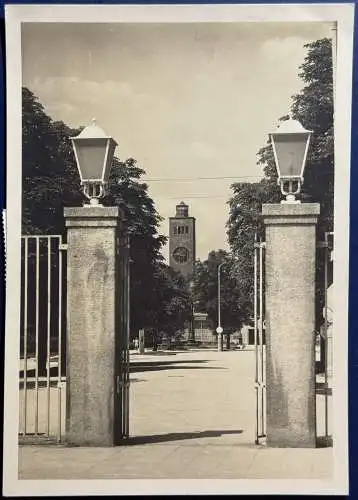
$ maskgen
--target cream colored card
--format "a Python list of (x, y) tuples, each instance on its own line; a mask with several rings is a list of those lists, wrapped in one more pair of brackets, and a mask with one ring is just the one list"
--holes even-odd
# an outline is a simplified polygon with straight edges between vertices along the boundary
[[(4, 442), (4, 495), (11, 496), (146, 494), (348, 494), (348, 414), (347, 397), (349, 189), (354, 4), (211, 5), (6, 5), (7, 127), (6, 296), (6, 336)], [(329, 322), (334, 308), (332, 369), (329, 423), (334, 447), (310, 449), (276, 448), (255, 445), (254, 350), (219, 353), (215, 349), (165, 355), (155, 369), (131, 373), (130, 427), (134, 445), (111, 448), (73, 448), (65, 446), (64, 415), (66, 380), (64, 376), (51, 391), (31, 389), (27, 392), (29, 445), (18, 440), (24, 421), (23, 358), (20, 354), (21, 291), (22, 143), (22, 112), (21, 87), (26, 87), (38, 98), (48, 116), (73, 128), (90, 124), (93, 117), (119, 144), (116, 154), (122, 159), (134, 157), (146, 172), (142, 180), (147, 183), (158, 213), (164, 218), (158, 231), (168, 235), (168, 218), (175, 216), (175, 207), (182, 199), (189, 204), (191, 216), (196, 217), (196, 255), (204, 261), (211, 249), (229, 250), (227, 235), (228, 205), (233, 182), (257, 182), (264, 176), (256, 156), (280, 117), (289, 112), (292, 96), (299, 93), (304, 85), (298, 74), (307, 52), (305, 45), (324, 38), (333, 38), (335, 81), (334, 135), (335, 139), (334, 292), (329, 291)], [(46, 445), (36, 434), (35, 411), (43, 419), (47, 410), (52, 419), (49, 429), (55, 442)], [(169, 245), (163, 248), (164, 259), (169, 262)], [(62, 239), (57, 242), (59, 252), (65, 251)], [(38, 431), (46, 434), (46, 425)], [(147, 367), (153, 358), (148, 355)]]

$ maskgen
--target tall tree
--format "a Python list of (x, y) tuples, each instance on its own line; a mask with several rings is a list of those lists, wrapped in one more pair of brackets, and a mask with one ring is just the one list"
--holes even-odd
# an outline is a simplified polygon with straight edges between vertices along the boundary
[(223, 250), (213, 251), (208, 254), (208, 258), (203, 261), (197, 260), (195, 270), (194, 290), (197, 309), (202, 312), (206, 312), (215, 329), (218, 323), (218, 269), (221, 264), (220, 273), (220, 302), (221, 322), (225, 333), (230, 334), (239, 329), (249, 318), (249, 312), (247, 290), (243, 287), (240, 272), (240, 263), (234, 259), (232, 255)]
[(151, 308), (154, 312), (150, 326), (154, 336), (158, 337), (161, 333), (165, 333), (168, 337), (172, 337), (183, 331), (186, 323), (190, 317), (190, 309), (191, 303), (189, 290), (185, 278), (178, 272), (169, 266), (161, 262), (157, 263), (154, 274), (154, 292), (151, 297)]
[[(121, 206), (124, 214), (126, 227), (130, 233), (131, 283), (131, 335), (136, 336), (140, 327), (157, 327), (159, 321), (172, 330), (175, 322), (181, 327), (186, 288), (185, 284), (164, 266), (161, 251), (166, 238), (158, 233), (161, 218), (155, 208), (154, 202), (148, 194), (148, 187), (140, 178), (146, 173), (137, 164), (136, 159), (130, 158), (122, 161), (114, 157), (109, 184), (109, 193), (102, 203), (106, 205)], [(85, 200), (81, 192), (79, 176), (69, 138), (78, 134), (82, 128), (72, 129), (62, 122), (54, 121), (48, 116), (38, 98), (28, 88), (22, 88), (22, 97), (23, 173), (22, 228), (23, 234), (62, 234), (64, 229), (63, 206), (81, 206)]]
[[(307, 54), (303, 63), (300, 67), (299, 76), (305, 85), (300, 93), (292, 97), (291, 116), (300, 122), (307, 129), (313, 132), (307, 159), (302, 194), (303, 201), (320, 202), (321, 212), (318, 227), (319, 235), (323, 237), (324, 231), (333, 231), (334, 169), (334, 139), (333, 116), (333, 84), (332, 61), (332, 44), (330, 39), (325, 38), (306, 45)], [(259, 150), (258, 157), (258, 164), (262, 166), (265, 177), (269, 182), (274, 184), (277, 178), (277, 174), (271, 145), (268, 140), (267, 145)], [(279, 120), (285, 120), (289, 116), (284, 116)]]
[[(293, 118), (299, 120), (305, 128), (313, 131), (310, 148), (306, 163), (305, 180), (302, 191), (302, 201), (318, 202), (321, 206), (321, 213), (318, 224), (318, 237), (322, 239), (326, 231), (333, 231), (334, 171), (333, 97), (332, 52), (331, 40), (325, 38), (306, 45), (307, 54), (299, 71), (299, 75), (304, 85), (300, 93), (292, 97), (291, 114)], [(258, 164), (262, 166), (264, 177), (259, 183), (237, 183), (232, 186), (233, 196), (229, 201), (230, 213), (227, 225), (229, 242), (232, 250), (241, 264), (243, 286), (249, 290), (251, 285), (253, 272), (253, 250), (254, 234), (257, 233), (258, 237), (264, 238), (264, 229), (261, 214), (262, 204), (279, 202), (282, 197), (277, 182), (277, 174), (271, 145), (268, 142), (258, 153)], [(317, 272), (317, 328), (322, 319), (323, 291), (323, 264), (322, 255), (318, 253)], [(285, 120), (289, 116), (283, 116), (279, 120)]]
[(71, 129), (62, 122), (55, 122), (46, 114), (42, 105), (34, 94), (28, 88), (22, 88), (22, 180), (23, 184), (22, 199), (22, 231), (26, 234), (46, 233), (51, 234), (64, 232), (63, 209), (64, 204), (80, 206), (83, 199), (80, 189), (80, 184), (69, 139), (70, 136), (78, 135), (79, 129)]

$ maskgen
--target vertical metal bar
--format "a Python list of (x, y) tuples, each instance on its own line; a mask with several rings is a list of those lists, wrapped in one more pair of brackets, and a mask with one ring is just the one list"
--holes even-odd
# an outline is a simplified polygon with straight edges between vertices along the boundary
[(267, 333), (264, 327), (265, 321), (265, 258), (265, 244), (263, 241), (262, 246), (262, 385), (262, 412), (263, 432), (263, 436), (266, 436), (266, 380), (266, 371), (267, 349)]
[(324, 250), (325, 254), (324, 265), (324, 303), (325, 301), (324, 310), (324, 329), (325, 333), (324, 337), (325, 361), (324, 374), (324, 378), (325, 396), (324, 394), (325, 402), (325, 437), (328, 438), (328, 372), (328, 324), (328, 320), (327, 316), (328, 312), (328, 258), (329, 251), (327, 234), (326, 237), (327, 245)]
[(264, 406), (264, 393), (263, 389), (264, 369), (264, 357), (263, 334), (263, 248), (262, 241), (260, 238), (259, 259), (259, 306), (259, 334), (260, 338), (261, 364), (260, 378), (261, 386), (261, 435), (265, 434), (264, 433), (264, 416), (263, 412)]
[(120, 382), (122, 385), (120, 386), (121, 398), (121, 411), (122, 413), (121, 418), (122, 426), (121, 433), (123, 439), (125, 436), (125, 415), (126, 411), (125, 390), (124, 384), (125, 378), (125, 359), (124, 352), (125, 346), (126, 324), (127, 319), (126, 316), (126, 288), (127, 272), (125, 264), (125, 254), (126, 249), (124, 240), (122, 240), (122, 248), (121, 265), (122, 275), (121, 277), (123, 281), (121, 285), (122, 293), (122, 305), (123, 309), (122, 314), (122, 323), (120, 349), (120, 360), (121, 364), (120, 369)]
[(50, 343), (51, 327), (51, 238), (49, 235), (47, 238), (47, 356), (46, 354), (47, 374), (46, 387), (47, 395), (47, 437), (50, 433), (50, 351), (51, 341)]
[(126, 397), (127, 401), (126, 406), (126, 437), (129, 437), (129, 405), (130, 401), (129, 396), (129, 392), (130, 388), (129, 383), (130, 383), (129, 376), (130, 378), (129, 371), (129, 350), (130, 328), (130, 270), (130, 240), (128, 235), (127, 240), (127, 332), (125, 349), (126, 355)]
[(333, 103), (335, 106), (336, 98), (336, 78), (337, 56), (337, 21), (333, 22), (332, 35), (332, 68), (333, 90)]
[(219, 264), (218, 269), (217, 281), (218, 285), (218, 325), (220, 328), (221, 324), (221, 283), (220, 276), (221, 264)]
[(121, 236), (121, 241), (120, 268), (121, 272), (120, 279), (121, 299), (120, 297), (121, 311), (121, 320), (120, 343), (120, 353), (119, 357), (120, 361), (119, 372), (119, 380), (117, 377), (117, 382), (121, 398), (120, 405), (121, 403), (121, 438), (124, 438), (125, 434), (125, 409), (124, 386), (119, 384), (124, 381), (125, 366), (124, 351), (125, 341), (124, 337), (126, 332), (126, 300), (125, 296), (126, 292), (126, 277), (125, 258), (124, 254), (125, 250), (123, 236)]
[(38, 434), (38, 421), (39, 391), (38, 367), (38, 363), (39, 331), (39, 266), (40, 240), (40, 236), (35, 236), (36, 240), (36, 285), (35, 298), (36, 302), (35, 309), (36, 313), (35, 334), (35, 360), (36, 364), (35, 371), (35, 434)]
[(58, 408), (58, 414), (57, 419), (58, 417), (57, 432), (57, 442), (60, 443), (61, 441), (61, 424), (62, 404), (61, 400), (62, 396), (62, 387), (61, 383), (58, 383), (57, 388)]
[(61, 440), (61, 430), (62, 410), (61, 406), (62, 402), (61, 379), (62, 357), (62, 253), (61, 246), (62, 242), (62, 238), (60, 235), (59, 239), (58, 260), (58, 410), (57, 433), (57, 441), (60, 442)]
[(122, 308), (122, 322), (120, 348), (120, 379), (121, 387), (120, 385), (121, 399), (121, 417), (122, 427), (121, 432), (122, 438), (126, 438), (126, 385), (125, 387), (126, 379), (126, 363), (125, 350), (127, 331), (127, 266), (126, 262), (127, 254), (127, 248), (125, 236), (122, 236), (121, 245), (121, 273), (122, 271), (121, 280), (122, 278), (121, 286), (122, 296), (121, 300)]
[[(217, 274), (218, 294), (218, 327), (222, 328), (221, 327), (221, 269), (224, 264), (225, 263), (222, 263), (218, 265)], [(222, 351), (223, 349), (223, 332), (219, 333), (217, 333), (218, 347), (218, 351)]]
[(258, 258), (256, 245), (257, 241), (257, 234), (255, 234), (254, 253), (254, 333), (255, 355), (255, 382), (256, 404), (255, 432), (256, 435), (255, 440), (255, 444), (259, 444), (259, 438), (258, 440), (259, 432), (259, 407), (258, 378), (258, 356), (257, 333), (257, 256)]
[(126, 279), (124, 284), (125, 296), (125, 314), (126, 322), (124, 330), (123, 358), (123, 385), (124, 407), (124, 437), (127, 438), (127, 406), (128, 402), (127, 397), (127, 362), (126, 349), (128, 329), (128, 278), (128, 239), (126, 236), (125, 245), (125, 263), (124, 261)]
[(23, 434), (25, 435), (27, 431), (27, 346), (28, 312), (28, 244), (29, 240), (26, 236), (24, 239), (24, 304), (24, 350), (23, 354), (24, 358), (23, 396), (24, 400), (23, 409)]

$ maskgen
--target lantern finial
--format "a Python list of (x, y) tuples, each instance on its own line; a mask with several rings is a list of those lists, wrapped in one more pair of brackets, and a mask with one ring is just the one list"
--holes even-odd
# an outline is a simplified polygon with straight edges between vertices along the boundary
[(287, 120), (282, 120), (279, 125), (276, 131), (270, 134), (271, 143), (273, 150), (278, 176), (278, 183), (281, 187), (281, 192), (287, 198), (281, 202), (300, 203), (296, 199), (296, 195), (300, 194), (302, 185), (304, 180), (303, 175), (310, 141), (311, 131), (305, 129), (299, 121), (292, 118), (292, 114), (289, 112)]
[(90, 205), (99, 205), (99, 199), (105, 196), (109, 179), (109, 176), (115, 149), (118, 144), (98, 126), (94, 117), (90, 126), (84, 128), (78, 136), (71, 138), (73, 148), (84, 194), (90, 201)]

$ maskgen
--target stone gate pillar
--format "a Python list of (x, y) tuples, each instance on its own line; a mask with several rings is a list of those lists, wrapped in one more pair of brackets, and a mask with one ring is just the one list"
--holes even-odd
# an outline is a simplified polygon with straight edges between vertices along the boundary
[(267, 338), (266, 382), (267, 400), (267, 445), (274, 447), (316, 447), (315, 365), (315, 295), (316, 225), (320, 209), (319, 204), (299, 203), (263, 204), (262, 212), (266, 229), (265, 276), (265, 301)]
[(66, 220), (68, 245), (67, 254), (67, 350), (66, 373), (67, 379), (66, 424), (66, 441), (71, 444), (82, 446), (111, 446), (116, 444), (116, 425), (120, 417), (119, 399), (117, 392), (118, 347), (119, 300), (116, 282), (118, 277), (117, 236), (120, 223), (120, 212), (118, 207), (86, 206), (64, 208), (64, 215)]

